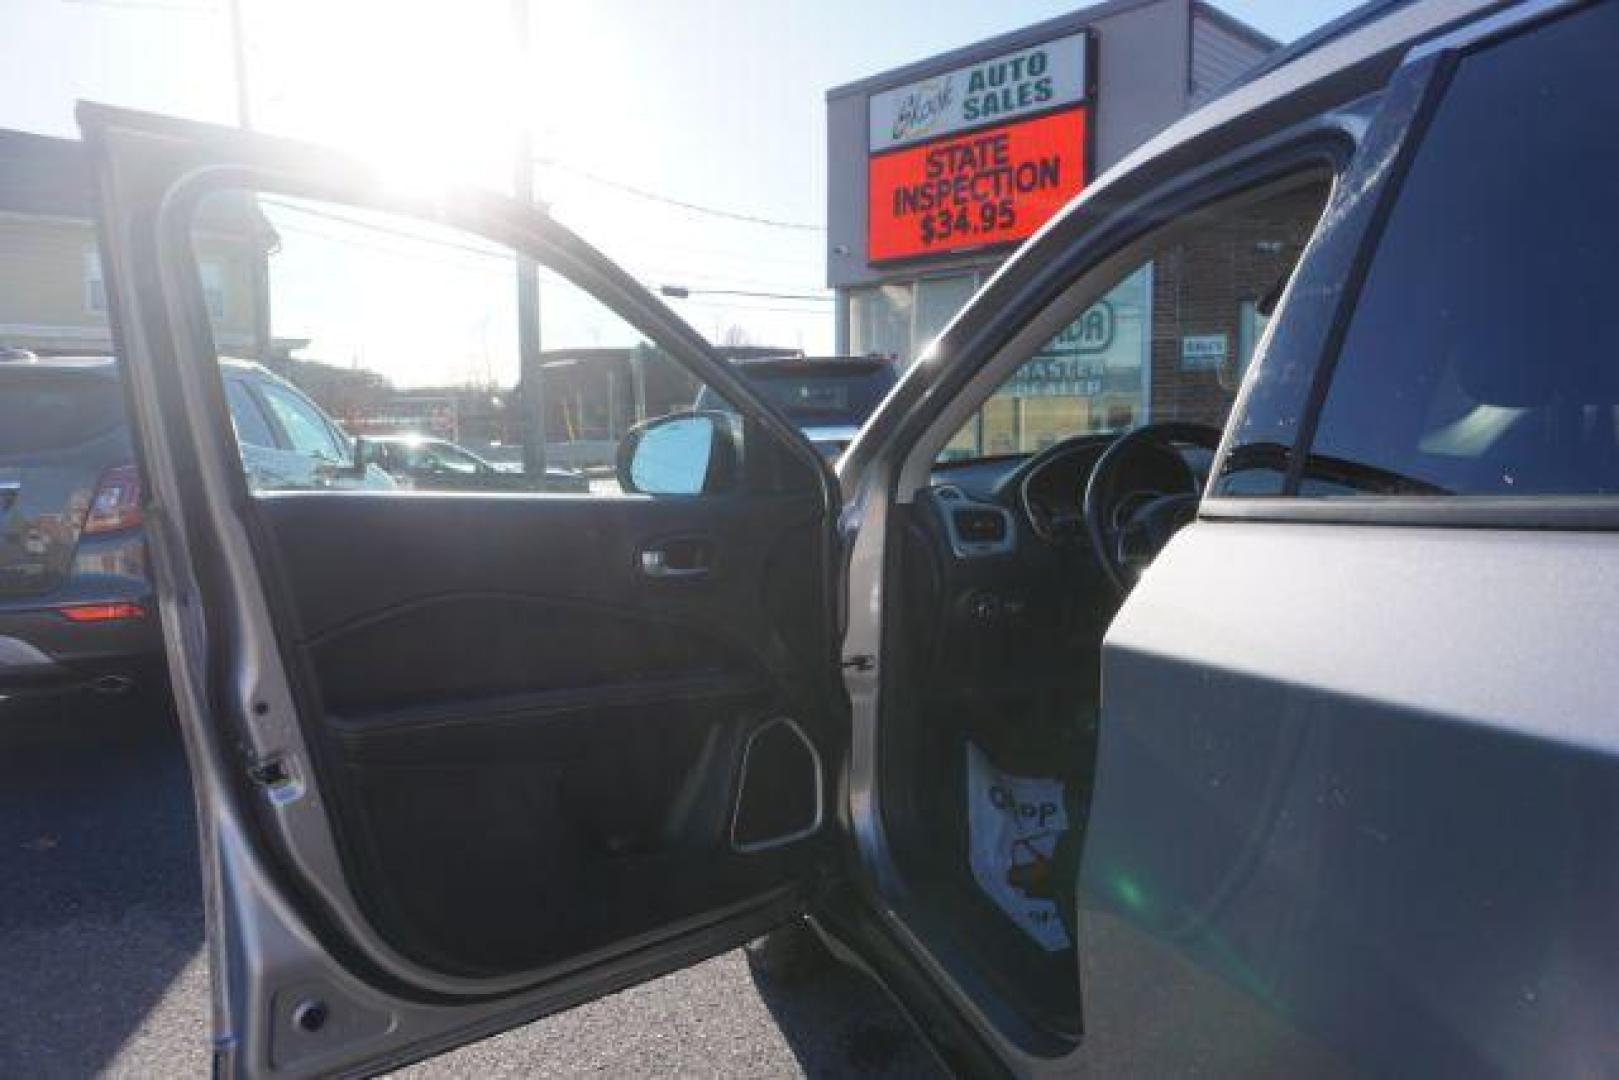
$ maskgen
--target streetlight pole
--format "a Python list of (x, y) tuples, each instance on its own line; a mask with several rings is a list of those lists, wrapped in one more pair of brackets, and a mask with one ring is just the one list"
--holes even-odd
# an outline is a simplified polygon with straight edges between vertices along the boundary
[[(537, 264), (523, 251), (516, 254), (516, 272), (521, 422), (524, 471), (536, 485), (544, 485), (546, 465), (544, 381), (541, 360), (540, 319)], [(526, 206), (534, 205), (533, 140), (529, 116), (528, 75), (531, 69), (530, 13), (528, 0), (512, 0), (511, 13), (512, 28), (516, 44), (517, 132), (513, 179), (514, 196)]]
[[(248, 261), (250, 289), (252, 293), (253, 343), (254, 359), (271, 367), (273, 359), (273, 346), (270, 313), (270, 290), (266, 248), (260, 246), (261, 236), (257, 226), (262, 219), (258, 212), (256, 198), (250, 201), (249, 242), (252, 247)], [(253, 130), (242, 4), (242, 0), (229, 0), (228, 12), (235, 82), (238, 127), (245, 131)]]

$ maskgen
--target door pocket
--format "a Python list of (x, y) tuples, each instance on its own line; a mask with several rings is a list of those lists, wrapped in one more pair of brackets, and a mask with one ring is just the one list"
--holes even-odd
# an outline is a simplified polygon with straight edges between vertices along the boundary
[(745, 854), (783, 846), (818, 832), (824, 818), (824, 770), (819, 752), (795, 720), (777, 716), (752, 730), (744, 747), (741, 776), (731, 827), (730, 844), (735, 851)]

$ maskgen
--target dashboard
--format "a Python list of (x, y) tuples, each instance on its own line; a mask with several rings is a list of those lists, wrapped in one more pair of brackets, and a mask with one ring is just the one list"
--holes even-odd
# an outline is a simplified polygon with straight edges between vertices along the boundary
[[(993, 531), (988, 512), (994, 508), (1016, 517), (1017, 529), (1008, 521), (1005, 536), (1010, 544), (1021, 531), (1044, 543), (1063, 547), (1085, 544), (1083, 508), (1084, 491), (1097, 461), (1116, 438), (1112, 434), (1098, 434), (1067, 439), (1031, 456), (986, 458), (938, 467), (932, 475), (929, 501), (938, 507), (954, 554), (960, 559), (1007, 553), (1008, 547), (977, 547), (960, 534), (976, 528)], [(1202, 489), (1212, 466), (1212, 453), (1203, 447), (1187, 446), (1139, 455), (1126, 464), (1120, 487), (1145, 496)]]

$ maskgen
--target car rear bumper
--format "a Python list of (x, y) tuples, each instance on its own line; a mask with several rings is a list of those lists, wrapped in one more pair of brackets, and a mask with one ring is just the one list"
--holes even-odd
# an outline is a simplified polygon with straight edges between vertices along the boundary
[(156, 684), (164, 675), (164, 660), (155, 610), (148, 600), (140, 605), (146, 610), (144, 617), (87, 623), (71, 622), (58, 607), (0, 610), (0, 695), (69, 691), (82, 689), (115, 692)]

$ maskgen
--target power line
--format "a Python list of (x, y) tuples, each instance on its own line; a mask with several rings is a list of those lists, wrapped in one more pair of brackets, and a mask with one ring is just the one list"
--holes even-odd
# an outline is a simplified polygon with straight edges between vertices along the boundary
[[(425, 251), (386, 246), (390, 243), (426, 244), (477, 257), (491, 265), (509, 257), (503, 246), (482, 247), (446, 236), (414, 231), (377, 220), (369, 220), (334, 209), (287, 201), (277, 197), (261, 194), (257, 196), (259, 203), (294, 214), (331, 222), (359, 231), (360, 235), (336, 235), (284, 218), (271, 220), (274, 227), (317, 237), (331, 242), (376, 250), (386, 254), (425, 258)], [(722, 273), (646, 268), (640, 268), (647, 278), (687, 277), (696, 280), (690, 291), (747, 295), (749, 290), (728, 288), (732, 286), (760, 285), (776, 289), (798, 289), (797, 285), (776, 281), (765, 281)], [(779, 298), (812, 300), (825, 303), (833, 298), (828, 294), (811, 296), (781, 292)], [(483, 272), (505, 272), (501, 266), (487, 265), (475, 267), (456, 263)], [(430, 228), (448, 228), (435, 223), (423, 221)], [(644, 281), (652, 291), (657, 291), (657, 285)], [(435, 260), (446, 264), (450, 260)]]
[(716, 311), (725, 311), (737, 314), (761, 312), (772, 313), (782, 313), (816, 317), (822, 319), (827, 317), (828, 313), (817, 308), (800, 306), (772, 305), (702, 300), (694, 298), (685, 302), (689, 307), (699, 307)]
[(824, 227), (810, 224), (736, 212), (681, 200), (603, 176), (553, 160), (537, 159), (542, 166), (553, 167), (599, 184), (616, 189), (647, 200), (677, 207), (689, 211), (741, 222), (816, 233), (825, 233)]
[(757, 297), (767, 299), (805, 301), (823, 303), (832, 302), (834, 297), (830, 295), (743, 290), (737, 289), (700, 287), (694, 288), (686, 286), (665, 284), (659, 287), (658, 291), (664, 296), (679, 299), (688, 299), (694, 295), (719, 295), (741, 297)]

